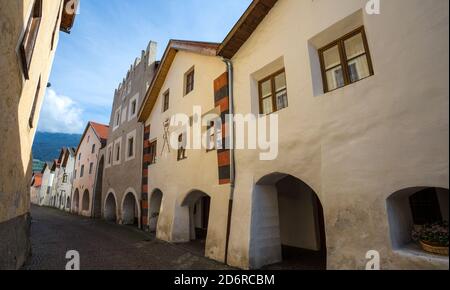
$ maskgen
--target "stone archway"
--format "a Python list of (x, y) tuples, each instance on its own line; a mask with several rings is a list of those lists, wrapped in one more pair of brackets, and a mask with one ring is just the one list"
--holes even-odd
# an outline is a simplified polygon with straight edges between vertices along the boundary
[(67, 196), (66, 203), (66, 208), (65, 206), (66, 210), (70, 210), (71, 206), (71, 201), (70, 196)]
[(135, 193), (131, 191), (127, 191), (127, 192), (124, 197), (122, 203), (122, 224), (125, 225), (133, 225), (137, 227), (140, 227), (140, 209), (138, 199)]
[(163, 193), (158, 189), (156, 189), (153, 193), (150, 198), (149, 207), (149, 228), (150, 232), (152, 232), (157, 233), (159, 217), (160, 215), (162, 205)]
[(114, 194), (110, 192), (107, 197), (105, 202), (104, 215), (105, 220), (112, 222), (116, 222), (117, 220), (117, 202)]
[(412, 241), (412, 233), (414, 228), (429, 224), (445, 221), (449, 221), (449, 189), (430, 187), (410, 187), (398, 191), (392, 194), (388, 197), (386, 202), (391, 242), (393, 250), (401, 250), (418, 253), (422, 252), (421, 248)]
[(83, 194), (82, 201), (82, 211), (84, 212), (88, 212), (90, 208), (90, 195), (88, 190), (86, 189)]
[(203, 255), (205, 254), (206, 242), (208, 234), (211, 199), (209, 195), (202, 191), (198, 190), (194, 190), (188, 193), (181, 204), (179, 211), (179, 218), (178, 218), (180, 230), (178, 234), (178, 241), (183, 242), (194, 251)]
[(93, 209), (94, 207), (93, 216), (95, 218), (101, 218), (102, 202), (102, 196), (103, 180), (104, 160), (104, 156), (102, 155), (99, 162), (97, 170), (97, 174), (94, 193), (94, 198)]
[(279, 173), (271, 173), (262, 178), (254, 185), (252, 212), (250, 255), (254, 263), (253, 267), (258, 268), (270, 265), (268, 269), (275, 269), (279, 268), (320, 270), (326, 269), (327, 261), (327, 253), (324, 214), (322, 205), (315, 191), (303, 181), (291, 175)]
[(79, 214), (80, 208), (79, 206), (80, 202), (80, 198), (79, 191), (80, 190), (76, 189), (73, 196), (73, 200), (72, 205), (73, 203), (73, 212), (77, 214)]

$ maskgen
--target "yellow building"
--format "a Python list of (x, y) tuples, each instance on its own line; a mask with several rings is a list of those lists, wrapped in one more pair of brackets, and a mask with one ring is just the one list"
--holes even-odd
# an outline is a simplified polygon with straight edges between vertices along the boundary
[(48, 1), (38, 0), (0, 0), (0, 76), (0, 131), (3, 135), (0, 139), (0, 160), (2, 164), (0, 171), (0, 269), (15, 269), (21, 267), (28, 256), (30, 248), (29, 237), (30, 215), (30, 195), (29, 197), (32, 164), (31, 149), (42, 104), (59, 38), (59, 31), (69, 32), (74, 22), (77, 1), (71, 0)]

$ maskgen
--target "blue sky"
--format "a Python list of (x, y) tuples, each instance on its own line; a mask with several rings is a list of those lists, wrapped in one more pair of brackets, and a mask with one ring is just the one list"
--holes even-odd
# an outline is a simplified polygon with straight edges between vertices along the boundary
[(158, 42), (158, 59), (160, 59), (169, 40), (178, 39), (221, 42), (248, 6), (252, 0), (81, 0), (80, 11), (71, 34), (60, 33), (60, 39), (50, 79), (51, 88), (47, 90), (41, 114), (38, 130), (48, 132), (81, 133), (89, 120), (108, 124), (112, 105), (114, 91), (134, 61), (147, 46), (150, 39)]

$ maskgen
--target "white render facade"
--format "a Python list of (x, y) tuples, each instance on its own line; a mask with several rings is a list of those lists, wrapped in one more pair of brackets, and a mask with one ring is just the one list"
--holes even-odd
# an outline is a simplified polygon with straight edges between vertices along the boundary
[[(449, 269), (449, 258), (426, 254), (410, 242), (413, 219), (408, 198), (425, 189), (432, 188), (438, 199), (442, 219), (448, 220), (448, 201), (449, 173), (448, 169), (449, 127), (448, 39), (449, 27), (448, 1), (420, 0), (382, 1), (380, 15), (368, 15), (365, 10), (367, 1), (358, 0), (338, 1), (330, 0), (315, 1), (279, 0), (245, 43), (232, 56), (235, 83), (234, 88), (236, 114), (259, 113), (257, 83), (282, 68), (286, 72), (288, 107), (278, 110), (279, 126), (279, 154), (277, 160), (260, 162), (257, 150), (236, 150), (236, 186), (234, 195), (228, 263), (243, 268), (256, 268), (281, 261), (283, 254), (279, 247), (286, 245), (316, 250), (322, 245), (326, 250), (325, 262), (328, 269), (365, 269), (367, 262), (366, 254), (373, 249), (380, 254), (381, 269)], [(374, 72), (372, 76), (327, 93), (322, 78), (319, 51), (328, 44), (361, 27), (365, 32)], [(306, 203), (301, 201), (312, 198), (316, 201)]]
[[(219, 56), (229, 59), (233, 67), (232, 89), (235, 114), (274, 115), (278, 116), (278, 156), (273, 160), (260, 160), (260, 150), (234, 150), (235, 183), (217, 184), (217, 166), (224, 162), (220, 156), (187, 151), (187, 160), (177, 161), (177, 152), (165, 152), (163, 145), (165, 111), (161, 109), (165, 94), (169, 89), (171, 113), (189, 113), (194, 105), (212, 109), (221, 105), (209, 103), (208, 95), (218, 98), (221, 94), (211, 90), (222, 73), (226, 73), (226, 68), (219, 57), (212, 57), (195, 81), (198, 96), (191, 102), (181, 89), (190, 68), (203, 65), (195, 63), (200, 56), (178, 49), (167, 68), (163, 63), (156, 77), (163, 73), (167, 76), (152, 84), (140, 113), (149, 130), (148, 142), (157, 141), (157, 158), (148, 167), (148, 189), (149, 226), (156, 229), (157, 238), (174, 242), (188, 242), (193, 240), (193, 224), (197, 223), (195, 212), (202, 211), (203, 206), (192, 201), (205, 194), (211, 197), (205, 249), (206, 256), (239, 268), (254, 269), (281, 263), (293, 257), (301, 257), (305, 251), (314, 253), (316, 264), (303, 266), (322, 269), (365, 269), (368, 262), (367, 255), (374, 251), (380, 255), (381, 269), (449, 269), (449, 258), (426, 253), (411, 241), (411, 232), (418, 219), (413, 200), (419, 195), (426, 198), (435, 197), (433, 210), (439, 212), (439, 219), (448, 221), (449, 94), (448, 73), (448, 0), (403, 0), (382, 2), (382, 13), (373, 15), (366, 12), (366, 0), (336, 1), (332, 0), (314, 1), (282, 0), (266, 1), (254, 0), (246, 17), (259, 16), (251, 10), (272, 3), (270, 10), (243, 42), (239, 22), (218, 50)], [(274, 101), (267, 106), (267, 96)]]

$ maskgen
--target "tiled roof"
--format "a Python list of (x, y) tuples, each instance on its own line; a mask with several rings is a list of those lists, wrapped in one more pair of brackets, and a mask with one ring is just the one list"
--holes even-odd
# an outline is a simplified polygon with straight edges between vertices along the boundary
[(99, 138), (103, 140), (107, 140), (108, 138), (109, 130), (109, 126), (107, 125), (97, 123), (93, 122), (90, 122), (90, 124), (96, 133)]
[(254, 0), (235, 25), (222, 43), (218, 49), (217, 54), (226, 58), (231, 59), (239, 50), (242, 46), (250, 37), (259, 25), (274, 6), (278, 0)]
[(164, 53), (163, 57), (147, 92), (144, 100), (141, 106), (139, 116), (139, 121), (144, 122), (150, 114), (160, 90), (163, 85), (173, 61), (178, 51), (186, 51), (209, 56), (216, 56), (217, 50), (220, 44), (218, 43), (194, 41), (180, 40), (170, 40)]
[(33, 177), (32, 186), (38, 188), (36, 187), (41, 187), (42, 183), (42, 174), (40, 173), (35, 173)]

